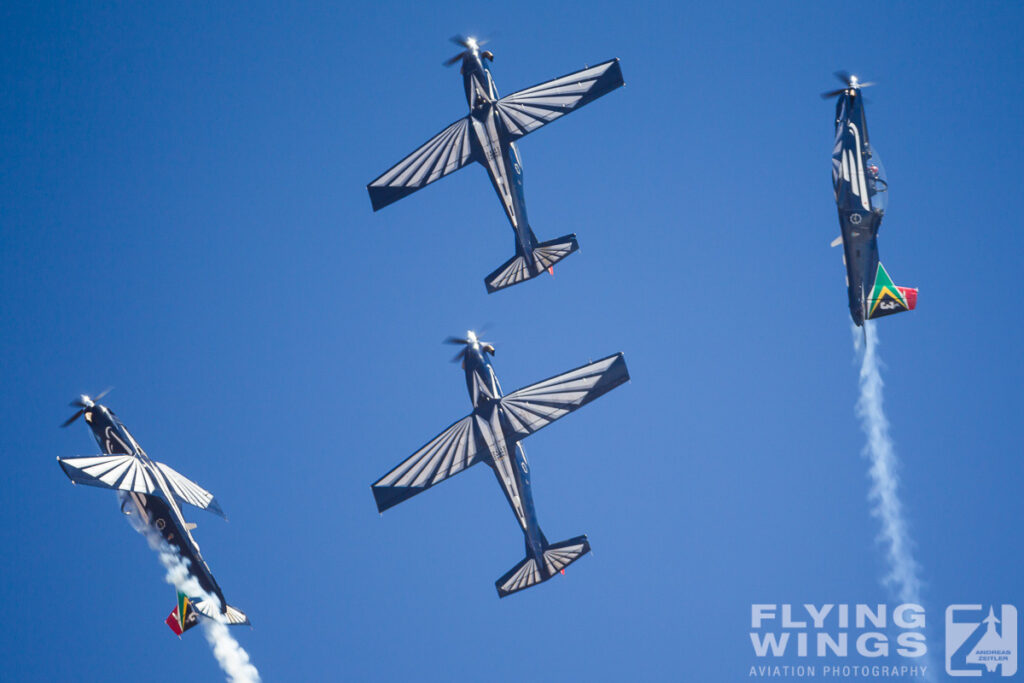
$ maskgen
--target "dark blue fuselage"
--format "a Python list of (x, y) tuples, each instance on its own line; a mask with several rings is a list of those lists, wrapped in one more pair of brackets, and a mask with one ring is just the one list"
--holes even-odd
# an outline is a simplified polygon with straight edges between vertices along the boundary
[(522, 162), (517, 148), (494, 111), (493, 105), (500, 98), (491, 74), (478, 48), (469, 48), (463, 58), (461, 70), (464, 81), (464, 87), (475, 134), (472, 138), (474, 146), (487, 170), (493, 186), (515, 233), (517, 255), (529, 256), (538, 242), (528, 222), (525, 203)]
[(852, 318), (856, 325), (862, 325), (866, 316), (866, 301), (873, 288), (879, 262), (877, 236), (884, 213), (887, 186), (869, 141), (862, 96), (859, 89), (851, 87), (840, 94), (837, 103), (835, 125), (836, 136), (832, 162), (833, 182), (846, 264), (849, 305)]
[(520, 442), (512, 438), (514, 431), (501, 410), (497, 409), (502, 392), (487, 353), (478, 342), (474, 341), (468, 345), (464, 358), (464, 366), (468, 391), (476, 414), (488, 423), (494, 435), (495, 440), (485, 461), (493, 470), (525, 536), (527, 556), (536, 558), (540, 564), (546, 540), (538, 524), (532, 496), (529, 467), (525, 452)]

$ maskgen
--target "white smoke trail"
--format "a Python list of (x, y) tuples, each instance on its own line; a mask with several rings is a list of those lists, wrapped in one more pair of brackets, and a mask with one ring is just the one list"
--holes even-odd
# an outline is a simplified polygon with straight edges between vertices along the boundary
[(207, 640), (218, 663), (227, 676), (228, 683), (259, 683), (261, 679), (258, 670), (251, 662), (248, 654), (230, 633), (225, 619), (219, 612), (220, 600), (206, 592), (188, 570), (187, 564), (176, 551), (171, 548), (157, 532), (141, 521), (137, 511), (129, 515), (129, 520), (134, 528), (145, 536), (149, 545), (157, 554), (166, 571), (165, 581), (182, 593), (190, 597), (199, 597), (218, 607), (217, 616), (213, 618), (203, 617), (199, 620)]
[[(867, 439), (864, 455), (869, 459), (871, 486), (869, 498), (872, 505), (871, 514), (881, 521), (880, 539), (885, 547), (888, 572), (882, 582), (901, 603), (923, 605), (921, 598), (920, 566), (913, 557), (913, 547), (898, 490), (899, 480), (897, 473), (899, 463), (889, 431), (889, 423), (883, 409), (883, 383), (880, 372), (882, 364), (877, 353), (879, 342), (875, 325), (865, 322), (863, 330), (853, 326), (854, 348), (863, 355), (859, 378), (860, 394), (856, 409)], [(923, 662), (928, 665), (928, 679), (932, 680), (930, 658), (927, 654)]]
[(902, 601), (920, 604), (920, 580), (918, 576), (919, 567), (913, 557), (911, 543), (898, 492), (898, 477), (896, 472), (899, 463), (889, 432), (889, 424), (883, 409), (883, 383), (880, 373), (880, 363), (877, 353), (878, 335), (874, 325), (865, 323), (866, 344), (862, 350), (862, 330), (854, 328), (855, 347), (863, 353), (860, 374), (860, 395), (857, 405), (857, 413), (868, 441), (864, 452), (870, 461), (872, 515), (878, 518), (882, 525), (881, 538), (885, 545), (889, 571), (883, 582)]

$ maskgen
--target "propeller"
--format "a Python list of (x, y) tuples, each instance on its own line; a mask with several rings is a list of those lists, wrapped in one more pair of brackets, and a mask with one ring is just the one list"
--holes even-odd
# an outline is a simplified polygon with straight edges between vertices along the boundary
[(114, 387), (109, 387), (92, 398), (87, 395), (81, 395), (69, 404), (72, 407), (77, 407), (80, 409), (61, 425), (61, 427), (67, 427), (80, 417), (84, 413), (86, 409), (93, 408), (95, 404), (109, 393)]
[[(458, 34), (450, 38), (450, 41), (465, 49), (442, 63), (444, 66), (449, 67), (460, 61), (463, 57), (484, 45), (488, 43), (488, 39), (477, 39), (473, 37), (466, 37)], [(493, 53), (486, 51), (481, 55), (493, 61)]]
[(443, 343), (463, 346), (452, 359), (451, 362), (458, 362), (464, 358), (469, 346), (478, 343), (485, 352), (495, 355), (495, 348), (492, 343), (485, 342), (479, 339), (474, 331), (469, 330), (465, 338), (450, 336), (445, 339)]
[(850, 73), (844, 70), (834, 72), (834, 74), (839, 81), (845, 84), (846, 87), (827, 92), (821, 94), (822, 99), (829, 99), (845, 92), (851, 89), (859, 90), (859, 89), (872, 86), (876, 84), (875, 82), (860, 82), (857, 76)]

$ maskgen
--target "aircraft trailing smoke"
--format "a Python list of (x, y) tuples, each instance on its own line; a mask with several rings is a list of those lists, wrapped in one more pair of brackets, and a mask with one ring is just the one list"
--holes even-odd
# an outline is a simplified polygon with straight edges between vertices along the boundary
[(130, 514), (128, 518), (134, 528), (145, 536), (149, 545), (157, 554), (166, 571), (165, 580), (178, 591), (190, 597), (208, 600), (218, 608), (215, 618), (203, 617), (199, 619), (206, 638), (221, 669), (226, 673), (229, 683), (260, 683), (261, 679), (258, 670), (251, 662), (248, 654), (230, 633), (226, 622), (219, 612), (220, 602), (218, 598), (207, 593), (189, 571), (186, 562), (163, 539), (152, 527), (138, 522), (138, 514)]

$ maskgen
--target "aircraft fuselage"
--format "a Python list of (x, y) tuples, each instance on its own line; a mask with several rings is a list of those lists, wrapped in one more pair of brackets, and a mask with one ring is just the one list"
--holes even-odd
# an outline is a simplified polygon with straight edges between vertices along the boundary
[(227, 604), (220, 588), (202, 557), (198, 545), (192, 536), (178, 504), (163, 474), (116, 416), (104, 406), (98, 404), (84, 411), (84, 416), (103, 454), (122, 454), (133, 455), (145, 464), (157, 488), (153, 494), (117, 491), (124, 514), (136, 514), (139, 522), (155, 531), (187, 561), (190, 572), (206, 592), (220, 599), (220, 607), (223, 612)]
[(479, 344), (474, 342), (468, 346), (465, 356), (465, 369), (467, 385), (474, 412), (488, 423), (494, 438), (493, 442), (488, 444), (490, 452), (485, 461), (494, 472), (524, 534), (528, 554), (541, 562), (544, 544), (544, 538), (538, 523), (533, 501), (528, 459), (520, 442), (512, 438), (514, 431), (501, 410), (498, 410), (498, 400), (503, 394), (489, 359)]
[(528, 256), (536, 245), (537, 241), (529, 225), (526, 213), (522, 164), (516, 145), (511, 140), (493, 105), (500, 98), (490, 71), (477, 48), (470, 48), (464, 56), (461, 69), (472, 125), (472, 140), (486, 169), (508, 219), (515, 233), (517, 253)]
[(856, 325), (862, 325), (866, 316), (866, 300), (873, 288), (879, 262), (877, 236), (884, 213), (884, 194), (888, 191), (884, 180), (881, 176), (869, 141), (862, 97), (858, 89), (851, 88), (839, 95), (836, 112), (836, 136), (833, 154), (833, 182), (844, 251), (850, 311)]

